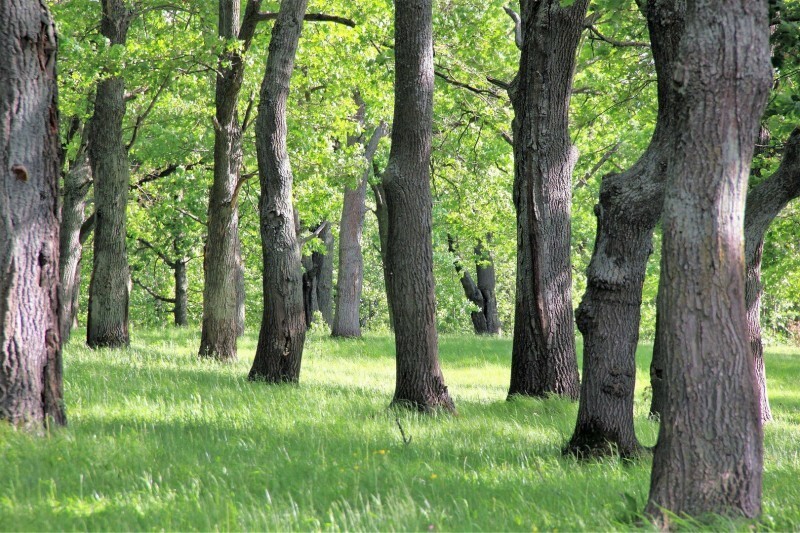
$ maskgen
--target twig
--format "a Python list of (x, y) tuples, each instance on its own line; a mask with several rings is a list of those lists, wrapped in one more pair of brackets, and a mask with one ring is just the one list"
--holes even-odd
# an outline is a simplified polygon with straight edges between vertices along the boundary
[(401, 435), (404, 445), (408, 445), (411, 441), (413, 437), (410, 436), (407, 438), (402, 425), (399, 419), (399, 417), (396, 417), (396, 422), (401, 434)]

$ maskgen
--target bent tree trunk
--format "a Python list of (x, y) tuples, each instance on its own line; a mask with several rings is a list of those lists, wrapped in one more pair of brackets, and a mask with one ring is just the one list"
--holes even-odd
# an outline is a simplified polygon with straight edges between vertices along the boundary
[(361, 243), (365, 209), (366, 189), (369, 175), (372, 170), (372, 161), (380, 140), (386, 133), (386, 125), (380, 124), (375, 130), (365, 149), (365, 168), (362, 178), (355, 189), (349, 187), (345, 188), (340, 230), (339, 247), (339, 271), (337, 281), (336, 301), (332, 333), (336, 337), (361, 337), (359, 314), (363, 279), (363, 259)]
[(225, 361), (235, 360), (237, 356), (237, 338), (243, 326), (243, 280), (242, 263), (238, 233), (238, 215), (236, 196), (243, 156), (241, 127), (238, 116), (238, 101), (244, 74), (244, 65), (242, 54), (246, 52), (255, 27), (252, 10), (257, 13), (260, 2), (250, 2), (240, 34), (240, 0), (219, 0), (218, 34), (222, 38), (229, 40), (242, 38), (243, 50), (235, 49), (225, 54), (220, 58), (215, 90), (215, 115), (214, 176), (208, 204), (208, 233), (204, 263), (203, 319), (199, 355)]
[(800, 127), (793, 131), (787, 142), (781, 164), (776, 172), (753, 189), (747, 196), (745, 223), (746, 299), (748, 339), (754, 361), (754, 365), (759, 388), (760, 408), (762, 421), (772, 420), (767, 394), (760, 321), (761, 298), (763, 291), (761, 280), (761, 263), (765, 233), (771, 223), (788, 202), (800, 196)]
[(521, 54), (519, 72), (509, 92), (515, 112), (513, 124), (515, 170), (514, 199), (517, 215), (517, 284), (511, 378), (509, 397), (516, 395), (542, 396), (553, 393), (576, 399), (580, 390), (575, 343), (571, 292), (570, 227), (572, 172), (578, 155), (568, 135), (568, 109), (574, 75), (576, 56), (589, 0), (576, 0), (568, 7), (561, 7), (560, 0), (522, 0), (521, 5)]
[(395, 2), (395, 97), (393, 130), (389, 164), (382, 177), (388, 216), (387, 262), (391, 287), (396, 349), (396, 387), (392, 404), (411, 407), (426, 412), (440, 409), (455, 411), (439, 365), (433, 266), (432, 235), (432, 202), (429, 170), (432, 132), (434, 76), (433, 67), (432, 0), (402, 0)]
[(747, 347), (743, 243), (744, 201), (755, 140), (772, 78), (768, 38), (767, 4), (745, 0), (699, 1), (687, 3), (685, 32), (673, 81), (679, 94), (676, 103), (676, 136), (668, 166), (668, 176), (663, 219), (664, 236), (660, 285), (662, 292), (658, 310), (662, 320), (666, 400), (654, 456), (649, 500), (645, 512), (666, 528), (671, 514), (699, 516), (709, 513), (755, 517), (761, 512), (762, 432), (753, 364)]
[(72, 328), (77, 316), (79, 304), (82, 250), (81, 229), (85, 221), (86, 198), (91, 182), (91, 169), (88, 157), (88, 147), (85, 141), (87, 137), (85, 131), (76, 155), (64, 177), (64, 187), (61, 211), (59, 275), (60, 279), (60, 298), (59, 317), (61, 328), (61, 339), (64, 344), (69, 340)]
[[(126, 213), (129, 185), (129, 161), (123, 138), (122, 126), (126, 108), (124, 77), (112, 76), (100, 81), (97, 88), (94, 113), (89, 124), (89, 155), (94, 179), (95, 223), (93, 266), (89, 290), (89, 302), (87, 332), (87, 344), (91, 347), (119, 347), (129, 345), (128, 318), (130, 273), (127, 256), (126, 235)], [(123, 0), (102, 0), (101, 33), (114, 45), (125, 45), (131, 14)]]
[(256, 142), (261, 189), (260, 218), (263, 259), (263, 277), (264, 307), (260, 334), (254, 362), (249, 374), (250, 379), (271, 382), (298, 382), (306, 328), (303, 303), (301, 260), (300, 248), (296, 234), (292, 196), (292, 176), (287, 149), (286, 108), (290, 82), (307, 0), (283, 0), (273, 29), (261, 91), (256, 126)]
[(576, 322), (583, 336), (583, 370), (579, 410), (575, 431), (564, 452), (582, 456), (596, 456), (616, 454), (626, 457), (636, 455), (641, 449), (635, 435), (633, 420), (634, 389), (636, 368), (635, 355), (638, 342), (642, 292), (648, 258), (652, 251), (653, 232), (662, 212), (666, 166), (675, 132), (672, 103), (675, 98), (672, 77), (685, 19), (685, 0), (651, 1), (647, 3), (646, 14), (657, 75), (659, 108), (656, 126), (648, 149), (627, 172), (607, 175), (602, 180), (598, 203), (595, 207), (597, 226), (594, 250), (587, 271), (587, 288), (576, 314)]
[(60, 155), (59, 151), (56, 70), (56, 30), (45, 1), (0, 2), (0, 101), (0, 420), (36, 430), (49, 423), (61, 425), (67, 423), (63, 402), (61, 348), (58, 312), (59, 228), (57, 212)]

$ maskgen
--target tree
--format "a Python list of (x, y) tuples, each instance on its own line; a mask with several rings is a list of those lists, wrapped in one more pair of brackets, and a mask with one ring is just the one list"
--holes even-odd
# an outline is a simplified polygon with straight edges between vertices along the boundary
[[(324, 252), (316, 250), (302, 256), (303, 275), (303, 289), (304, 309), (307, 325), (311, 325), (317, 312), (321, 314), (326, 324), (330, 324), (332, 320), (332, 292), (333, 262), (332, 258), (334, 241), (329, 221), (324, 221), (314, 231), (310, 237), (301, 239), (301, 243), (315, 239), (319, 240), (324, 248)], [(296, 219), (296, 226), (300, 227), (299, 219)]]
[(286, 103), (307, 0), (283, 0), (273, 29), (260, 96), (256, 126), (256, 142), (261, 190), (259, 206), (262, 238), (264, 307), (259, 341), (249, 379), (273, 382), (298, 382), (306, 328), (303, 302), (300, 246), (296, 234), (292, 196), (292, 175), (287, 148)]
[(481, 242), (475, 247), (477, 284), (472, 278), (468, 271), (463, 266), (457, 252), (454, 238), (448, 234), (448, 249), (455, 258), (453, 263), (456, 271), (460, 276), (460, 280), (464, 293), (468, 300), (477, 306), (479, 310), (470, 312), (475, 333), (481, 335), (497, 335), (500, 330), (500, 324), (497, 312), (497, 302), (495, 294), (495, 276), (494, 265), (491, 254), (484, 248)]
[(382, 177), (388, 216), (387, 262), (392, 294), (391, 301), (395, 333), (396, 357), (396, 386), (392, 404), (409, 406), (425, 412), (441, 409), (455, 411), (439, 365), (433, 268), (431, 195), (429, 173), (432, 131), (434, 74), (433, 69), (432, 0), (404, 0), (395, 2), (395, 97), (392, 141), (388, 166)]
[(761, 298), (763, 291), (761, 279), (761, 265), (766, 231), (774, 219), (790, 201), (800, 196), (800, 128), (796, 128), (792, 133), (785, 146), (783, 159), (777, 171), (753, 189), (747, 196), (745, 220), (746, 302), (748, 339), (753, 358), (759, 389), (760, 409), (762, 421), (772, 420), (767, 393), (760, 320)]
[(225, 52), (220, 55), (215, 88), (215, 106), (214, 177), (208, 204), (208, 234), (204, 264), (205, 277), (200, 355), (224, 361), (236, 360), (236, 340), (243, 325), (239, 310), (243, 308), (242, 264), (238, 231), (238, 195), (243, 182), (240, 174), (243, 156), (242, 139), (242, 127), (239, 121), (238, 106), (245, 68), (244, 54), (248, 51), (258, 23), (260, 0), (249, 0), (240, 28), (240, 0), (219, 0), (218, 35), (227, 41)]
[[(389, 227), (388, 208), (386, 204), (386, 194), (382, 182), (370, 183), (375, 200), (375, 206), (374, 213), (378, 224), (379, 242), (382, 269), (383, 273), (384, 287), (388, 311), (390, 328), (394, 330), (392, 287), (387, 255), (388, 249)], [(382, 175), (378, 170), (374, 161), (373, 168), (374, 175), (378, 177)]]
[[(335, 311), (331, 335), (341, 337), (361, 337), (359, 314), (363, 277), (363, 258), (361, 248), (361, 240), (365, 209), (366, 188), (369, 176), (372, 171), (372, 162), (380, 140), (387, 133), (385, 124), (380, 124), (374, 131), (365, 148), (364, 156), (365, 162), (363, 175), (355, 188), (347, 186), (345, 188), (340, 228), (339, 247), (339, 265), (335, 303)], [(360, 121), (363, 125), (363, 106)]]
[(663, 240), (659, 306), (664, 344), (666, 401), (654, 456), (649, 500), (645, 512), (666, 528), (671, 514), (697, 516), (709, 513), (754, 517), (761, 512), (762, 434), (754, 370), (747, 345), (745, 296), (743, 227), (745, 194), (753, 149), (772, 76), (769, 60), (767, 4), (738, 0), (687, 2), (685, 31), (673, 80), (679, 95), (675, 102), (676, 132), (668, 162), (663, 221)]
[(78, 313), (81, 272), (82, 249), (89, 228), (84, 227), (85, 217), (86, 198), (91, 185), (91, 169), (88, 157), (88, 138), (86, 128), (76, 116), (71, 122), (67, 143), (75, 136), (80, 139), (76, 153), (64, 175), (63, 197), (61, 207), (59, 275), (60, 281), (60, 296), (59, 319), (61, 327), (61, 339), (64, 344), (68, 341)]
[[(123, 140), (123, 121), (126, 107), (124, 78), (120, 73), (106, 72), (104, 78), (98, 83), (95, 101), (94, 113), (89, 124), (89, 158), (94, 179), (95, 211), (95, 225), (93, 266), (89, 292), (89, 303), (87, 329), (87, 343), (91, 348), (128, 346), (129, 342), (128, 321), (129, 287), (130, 279), (126, 241), (126, 215), (130, 171), (127, 150)], [(102, 0), (101, 32), (112, 46), (124, 47), (133, 13), (124, 0)]]
[(682, 33), (686, 7), (684, 0), (650, 0), (645, 7), (657, 77), (658, 113), (656, 125), (650, 144), (635, 164), (625, 172), (603, 176), (596, 212), (597, 224), (595, 244), (587, 273), (587, 290), (576, 313), (576, 322), (583, 336), (583, 376), (578, 417), (574, 434), (564, 451), (580, 455), (636, 455), (641, 449), (635, 435), (633, 420), (633, 405), (636, 367), (635, 356), (639, 335), (641, 300), (647, 262), (652, 250), (653, 231), (661, 215), (664, 192), (665, 171), (675, 133), (673, 104), (677, 96), (671, 81)]
[(187, 266), (190, 260), (181, 248), (181, 237), (172, 238), (172, 254), (167, 253), (159, 247), (141, 237), (137, 239), (141, 246), (150, 250), (173, 271), (174, 287), (174, 297), (164, 296), (133, 276), (132, 281), (143, 289), (154, 298), (159, 301), (173, 305), (174, 325), (181, 327), (188, 326), (188, 285)]
[(577, 400), (580, 389), (575, 344), (571, 292), (570, 225), (572, 174), (578, 152), (569, 139), (568, 114), (577, 51), (589, 0), (576, 0), (568, 6), (562, 6), (559, 0), (521, 0), (521, 18), (513, 13), (517, 23), (517, 43), (521, 50), (519, 71), (509, 90), (514, 109), (513, 136), (515, 166), (514, 201), (517, 212), (517, 288), (511, 376), (509, 396), (520, 395), (542, 396), (552, 392)]
[(0, 166), (2, 173), (0, 180), (0, 416), (14, 425), (34, 428), (51, 423), (59, 425), (67, 424), (63, 402), (61, 344), (58, 303), (59, 265), (58, 179), (60, 162), (56, 72), (56, 30), (46, 4), (40, 1), (0, 2), (0, 124)]

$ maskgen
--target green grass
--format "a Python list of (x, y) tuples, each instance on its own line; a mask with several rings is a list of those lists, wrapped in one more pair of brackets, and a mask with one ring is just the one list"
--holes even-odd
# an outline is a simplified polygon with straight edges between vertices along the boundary
[[(443, 336), (440, 345), (443, 370), (460, 415), (431, 417), (401, 412), (399, 419), (411, 442), (404, 445), (393, 413), (386, 410), (394, 387), (393, 343), (388, 336), (338, 342), (315, 334), (307, 341), (300, 386), (269, 386), (245, 381), (255, 346), (252, 335), (240, 343), (240, 363), (224, 366), (194, 357), (199, 341), (196, 331), (137, 331), (131, 350), (91, 351), (74, 343), (65, 350), (65, 388), (70, 426), (42, 440), (0, 425), (0, 529), (7, 530), (571, 530), (602, 530), (636, 528), (649, 485), (649, 457), (630, 464), (611, 459), (580, 464), (559, 454), (573, 428), (577, 405), (558, 399), (506, 401), (511, 340)], [(762, 529), (797, 530), (800, 526), (800, 400), (798, 349), (782, 349), (769, 352), (767, 362), (775, 420), (767, 429)], [(646, 382), (649, 346), (640, 350), (636, 413), (637, 431), (644, 444), (654, 444), (657, 425), (647, 420)], [(720, 522), (723, 529), (737, 528), (735, 523)]]

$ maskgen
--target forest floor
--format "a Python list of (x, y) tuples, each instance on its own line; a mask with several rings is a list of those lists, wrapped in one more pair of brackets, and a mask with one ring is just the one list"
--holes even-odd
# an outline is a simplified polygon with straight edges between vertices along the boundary
[[(92, 351), (82, 347), (80, 331), (65, 351), (65, 388), (69, 425), (41, 440), (0, 424), (0, 530), (538, 530), (611, 530), (639, 528), (649, 485), (650, 456), (626, 464), (618, 459), (580, 463), (559, 453), (573, 430), (578, 405), (559, 399), (506, 401), (511, 340), (443, 336), (440, 341), (443, 372), (460, 415), (431, 417), (387, 411), (394, 385), (393, 341), (386, 335), (338, 342), (316, 333), (307, 340), (300, 385), (270, 386), (245, 380), (256, 346), (253, 332), (240, 341), (240, 361), (225, 366), (194, 357), (199, 341), (197, 330), (135, 331), (131, 350)], [(766, 357), (774, 420), (765, 430), (764, 514), (758, 529), (799, 530), (800, 518), (800, 348), (772, 348)], [(639, 354), (636, 405), (637, 431), (643, 444), (654, 445), (658, 426), (647, 419), (649, 346), (642, 346)], [(713, 528), (736, 529), (742, 525), (720, 519)]]

